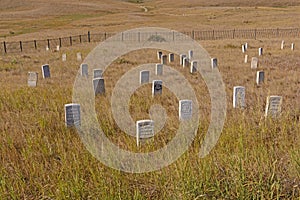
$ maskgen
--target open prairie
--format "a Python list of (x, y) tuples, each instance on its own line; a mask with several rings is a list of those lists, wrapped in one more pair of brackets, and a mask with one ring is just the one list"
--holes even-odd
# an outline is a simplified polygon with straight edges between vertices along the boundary
[[(39, 51), (27, 53), (8, 53), (0, 56), (0, 199), (300, 199), (300, 38), (296, 37), (214, 40), (197, 41), (213, 57), (218, 58), (218, 69), (225, 85), (227, 110), (225, 124), (218, 142), (209, 155), (204, 158), (199, 158), (199, 150), (211, 121), (211, 101), (208, 89), (200, 74), (190, 74), (188, 70), (179, 65), (179, 55), (175, 55), (175, 62), (168, 65), (178, 71), (190, 82), (198, 100), (200, 121), (196, 136), (190, 147), (180, 158), (170, 165), (157, 171), (138, 174), (112, 169), (104, 165), (88, 151), (75, 128), (65, 127), (64, 105), (72, 102), (74, 82), (82, 62), (76, 59), (77, 52), (81, 52), (84, 60), (99, 43), (85, 43), (62, 48), (58, 51)], [(137, 0), (123, 1), (109, 0), (95, 1), (67, 0), (62, 2), (57, 0), (46, 1), (42, 0), (0, 0), (0, 42), (54, 38), (91, 32), (120, 32), (133, 28), (150, 26), (167, 28), (180, 31), (224, 29), (281, 28), (300, 28), (300, 2), (295, 0), (268, 1), (214, 0), (208, 1), (198, 0), (181, 1)], [(162, 96), (151, 98), (151, 84), (144, 85), (134, 92), (129, 101), (130, 113), (134, 121), (149, 118), (150, 106), (159, 104), (165, 109), (167, 116), (165, 127), (152, 139), (137, 149), (135, 138), (124, 133), (115, 122), (110, 99), (117, 81), (129, 71), (142, 64), (159, 62), (156, 54), (159, 49), (145, 49), (130, 52), (116, 59), (104, 72), (106, 95), (95, 96), (95, 110), (102, 129), (111, 142), (123, 149), (134, 152), (147, 152), (162, 148), (174, 138), (180, 122), (178, 118), (178, 98), (164, 86)], [(278, 95), (283, 97), (281, 116), (273, 119), (264, 117), (267, 96)], [(234, 109), (232, 105), (233, 86), (244, 86), (246, 90), (246, 107), (242, 109)], [(39, 77), (37, 87), (28, 87), (27, 80), (29, 71), (38, 72)], [(259, 69), (250, 69), (251, 57), (258, 57), (258, 50), (261, 46), (265, 52), (259, 59)], [(51, 79), (42, 79), (41, 66), (46, 63), (50, 65)], [(258, 87), (255, 82), (257, 70), (265, 71), (265, 82)], [(244, 64), (244, 55), (240, 46), (248, 42), (248, 62)], [(282, 40), (285, 40), (285, 49), (280, 49)], [(62, 61), (62, 54), (67, 54), (67, 61)], [(291, 50), (291, 43), (295, 43), (295, 50)]]

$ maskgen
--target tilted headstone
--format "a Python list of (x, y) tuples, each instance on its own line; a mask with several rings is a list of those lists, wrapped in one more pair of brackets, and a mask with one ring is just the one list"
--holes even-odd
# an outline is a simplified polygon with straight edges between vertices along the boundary
[(174, 54), (175, 53), (170, 53), (169, 56), (169, 62), (174, 62), (175, 59)]
[(267, 99), (266, 107), (265, 112), (265, 117), (272, 116), (270, 117), (275, 117), (279, 116), (281, 112), (282, 100), (282, 96), (268, 96)]
[(184, 59), (183, 57), (183, 67), (185, 67), (189, 66), (189, 60), (186, 56)]
[(64, 54), (62, 54), (62, 60), (64, 63), (67, 59), (67, 56), (64, 52)]
[(160, 80), (153, 80), (152, 85), (152, 96), (161, 95), (162, 93), (162, 83), (164, 83)]
[(157, 75), (163, 75), (163, 64), (156, 64), (155, 73)]
[(38, 77), (38, 73), (36, 72), (28, 72), (28, 86), (31, 87), (36, 87), (37, 85)]
[(259, 48), (258, 52), (260, 53), (257, 55), (262, 56), (263, 54), (263, 48)]
[(257, 57), (252, 57), (251, 64), (251, 69), (257, 69), (258, 67), (258, 61), (259, 61)]
[(285, 49), (284, 48), (285, 41), (282, 41), (281, 44), (281, 50)]
[(93, 79), (93, 84), (95, 95), (100, 94), (105, 94), (105, 83), (103, 78), (97, 78)]
[(80, 126), (81, 124), (80, 107), (80, 105), (79, 104), (75, 104), (71, 103), (73, 104), (65, 104), (65, 123), (67, 127)]
[(244, 63), (248, 63), (248, 55), (245, 55), (244, 62)]
[(295, 48), (295, 44), (293, 42), (291, 45), (291, 49), (293, 52)]
[(188, 56), (189, 60), (193, 59), (193, 51), (191, 50), (188, 51)]
[(246, 106), (245, 103), (245, 87), (239, 86), (235, 86), (233, 90), (233, 108), (244, 108)]
[(154, 121), (152, 120), (140, 120), (136, 122), (136, 136), (137, 145), (138, 147), (141, 141), (141, 140), (145, 140), (154, 137)]
[(197, 63), (197, 61), (192, 61), (190, 67), (190, 73), (194, 73), (197, 72), (197, 66), (198, 68)]
[(80, 52), (79, 51), (76, 55), (77, 57), (77, 61), (81, 61), (82, 60), (82, 56)]
[(180, 54), (180, 65), (183, 65), (183, 59), (186, 58), (186, 55), (182, 54)]
[(161, 60), (161, 64), (166, 65), (167, 63), (168, 58), (167, 55), (162, 55)]
[(180, 100), (179, 103), (179, 120), (188, 120), (192, 118), (192, 101), (190, 100)]
[(140, 84), (149, 83), (150, 75), (150, 71), (144, 70), (142, 71), (140, 71)]
[(218, 67), (218, 63), (217, 58), (211, 58), (211, 65), (212, 69), (213, 69)]
[(46, 64), (42, 66), (42, 75), (44, 79), (46, 78), (50, 78), (50, 69), (48, 64)]
[(245, 45), (242, 45), (242, 52), (245, 53), (246, 51), (246, 49)]
[(87, 77), (88, 75), (88, 65), (83, 63), (83, 64), (80, 65), (80, 72), (81, 76)]
[(158, 60), (161, 60), (163, 54), (160, 50), (159, 52), (158, 50), (157, 55)]
[(94, 69), (93, 72), (93, 76), (94, 74), (93, 78), (102, 78), (103, 77), (102, 73), (103, 75), (103, 70), (101, 69)]
[(264, 81), (265, 74), (264, 71), (257, 71), (256, 80), (257, 85), (259, 85), (263, 83)]

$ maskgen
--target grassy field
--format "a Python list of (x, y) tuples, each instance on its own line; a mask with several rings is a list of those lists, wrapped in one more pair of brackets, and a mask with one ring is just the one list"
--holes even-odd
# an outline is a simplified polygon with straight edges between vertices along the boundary
[[(93, 43), (66, 48), (62, 48), (60, 52), (42, 51), (36, 53), (0, 55), (0, 199), (299, 199), (300, 195), (300, 67), (300, 38), (277, 38), (276, 39), (200, 41), (201, 45), (214, 57), (218, 58), (219, 68), (226, 86), (227, 102), (227, 112), (225, 125), (218, 143), (210, 154), (201, 160), (197, 155), (210, 122), (210, 99), (206, 85), (200, 75), (193, 75), (178, 65), (178, 56), (172, 67), (177, 70), (189, 80), (196, 92), (199, 103), (201, 121), (196, 138), (187, 152), (171, 165), (158, 171), (141, 174), (132, 174), (108, 168), (90, 154), (83, 144), (75, 129), (64, 127), (64, 104), (72, 102), (73, 85), (81, 63), (76, 60), (76, 53), (81, 52), (85, 58), (97, 44)], [(297, 1), (254, 2), (250, 7), (248, 2), (230, 1), (226, 3), (215, 0), (208, 3), (203, 1), (190, 1), (186, 4), (175, 0), (167, 2), (145, 1), (141, 3), (121, 1), (89, 1), (89, 3), (78, 1), (60, 3), (56, 1), (50, 9), (46, 9), (47, 2), (34, 0), (30, 1), (10, 1), (2, 0), (0, 14), (1, 18), (0, 33), (2, 40), (12, 40), (42, 38), (49, 36), (57, 37), (87, 31), (120, 31), (139, 26), (160, 26), (179, 30), (223, 28), (284, 27), (299, 27), (299, 9)], [(116, 83), (127, 71), (144, 63), (157, 62), (155, 49), (132, 52), (115, 61), (104, 73), (108, 95), (96, 97), (96, 109), (98, 118), (105, 133), (111, 141), (125, 149), (137, 151), (135, 140), (119, 130), (112, 116), (110, 105), (110, 96)], [(153, 144), (147, 144), (139, 150), (159, 149), (171, 140), (178, 125), (178, 110), (175, 96), (164, 88), (163, 97), (152, 100), (149, 84), (136, 91), (130, 100), (130, 111), (134, 120), (147, 117), (150, 106), (159, 103), (166, 109), (168, 116), (166, 126), (154, 140)], [(256, 70), (250, 70), (250, 63), (245, 64), (240, 45), (249, 42), (248, 59), (257, 55), (259, 46), (264, 48), (264, 55), (260, 60), (259, 70), (265, 70), (265, 83), (259, 87), (255, 84)], [(282, 116), (278, 119), (267, 119), (263, 118), (267, 95), (283, 95)], [(238, 84), (246, 87), (246, 108), (242, 110), (232, 108), (232, 88)], [(30, 89), (27, 85), (27, 71), (39, 71), (38, 87)], [(46, 80), (41, 79), (41, 64), (49, 63), (52, 77)], [(286, 41), (287, 48), (280, 50), (281, 39)], [(67, 62), (61, 62), (62, 53), (67, 53)], [(293, 41), (296, 45), (295, 51), (291, 51), (289, 46)], [(146, 13), (140, 6), (145, 6), (149, 9)]]

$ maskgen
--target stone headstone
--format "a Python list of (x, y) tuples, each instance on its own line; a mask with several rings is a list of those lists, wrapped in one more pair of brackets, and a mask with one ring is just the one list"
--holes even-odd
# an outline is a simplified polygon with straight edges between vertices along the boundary
[(73, 104), (65, 104), (65, 123), (67, 127), (80, 126), (81, 124), (80, 107), (80, 105), (79, 104), (75, 104), (71, 103)]
[(291, 45), (291, 49), (293, 52), (295, 48), (295, 44), (293, 42)]
[(284, 48), (285, 41), (282, 41), (281, 44), (281, 50), (285, 49)]
[(36, 72), (28, 72), (28, 86), (31, 87), (36, 87), (37, 85), (38, 77), (38, 73)]
[(142, 139), (143, 140), (148, 139), (154, 137), (154, 121), (152, 120), (141, 120), (136, 122), (136, 137), (137, 145), (138, 147)]
[(259, 61), (257, 57), (252, 57), (251, 64), (251, 69), (257, 69), (258, 67), (258, 61)]
[(159, 52), (158, 50), (157, 55), (158, 60), (161, 60), (163, 54), (160, 50)]
[(189, 66), (189, 59), (186, 57), (184, 57), (183, 60), (183, 67), (185, 67)]
[(264, 82), (264, 78), (265, 74), (264, 71), (257, 71), (256, 80), (257, 85), (259, 85), (263, 83)]
[(244, 63), (248, 63), (248, 55), (245, 55), (244, 62)]
[(167, 55), (162, 55), (161, 60), (161, 64), (166, 65), (167, 63), (168, 58)]
[(263, 54), (263, 48), (259, 48), (258, 52), (260, 53), (257, 55), (262, 56)]
[(58, 44), (56, 47), (56, 51), (59, 51), (60, 50), (60, 46)]
[(272, 117), (276, 117), (280, 115), (282, 103), (282, 97), (280, 96), (268, 96), (267, 99), (266, 107), (265, 112), (265, 117), (271, 116)]
[(80, 65), (80, 72), (81, 76), (87, 77), (88, 75), (88, 65), (83, 63), (83, 64)]
[(244, 45), (245, 47), (246, 52), (248, 49), (248, 43), (245, 43)]
[(242, 52), (245, 53), (246, 51), (246, 49), (245, 45), (242, 45)]
[(152, 96), (161, 95), (162, 93), (162, 83), (164, 83), (160, 80), (153, 80), (152, 85)]
[(79, 51), (76, 55), (77, 57), (77, 61), (81, 61), (82, 60), (82, 56), (80, 52)]
[(144, 70), (145, 71), (140, 71), (140, 84), (142, 84), (149, 83), (150, 75), (150, 71)]
[(233, 90), (233, 108), (244, 108), (245, 106), (245, 87), (239, 86), (235, 86)]
[(188, 51), (188, 56), (189, 60), (193, 59), (193, 51), (191, 50)]
[(62, 54), (62, 60), (64, 63), (67, 59), (67, 56), (64, 52), (64, 54)]
[(96, 78), (102, 78), (103, 77), (102, 73), (103, 75), (103, 70), (101, 69), (94, 69), (93, 72), (93, 76), (94, 80)]
[(197, 72), (197, 66), (198, 68), (197, 63), (197, 61), (192, 61), (190, 67), (190, 73), (194, 73)]
[(42, 75), (44, 79), (46, 78), (50, 78), (50, 69), (48, 64), (46, 64), (42, 66)]
[(174, 62), (175, 59), (174, 54), (175, 53), (170, 53), (169, 56), (169, 62)]
[(156, 75), (163, 75), (163, 64), (156, 64), (156, 66), (155, 71)]
[(218, 63), (217, 58), (211, 58), (211, 65), (212, 69), (213, 69), (218, 67)]
[(49, 51), (50, 49), (47, 45), (46, 47), (46, 51)]
[(182, 54), (180, 54), (180, 65), (183, 65), (183, 59), (186, 58), (186, 55)]
[(192, 101), (190, 100), (180, 100), (179, 103), (179, 120), (188, 120), (192, 118)]
[(100, 94), (105, 94), (105, 83), (103, 78), (97, 78), (93, 79), (93, 84), (95, 95)]

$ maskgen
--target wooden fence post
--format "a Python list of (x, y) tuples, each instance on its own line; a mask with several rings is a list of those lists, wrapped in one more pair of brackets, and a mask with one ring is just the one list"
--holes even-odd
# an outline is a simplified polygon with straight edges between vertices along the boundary
[(22, 42), (23, 41), (18, 42), (20, 43), (20, 51), (22, 52), (23, 51)]
[(88, 40), (89, 44), (91, 40), (90, 34), (90, 31), (88, 31)]

